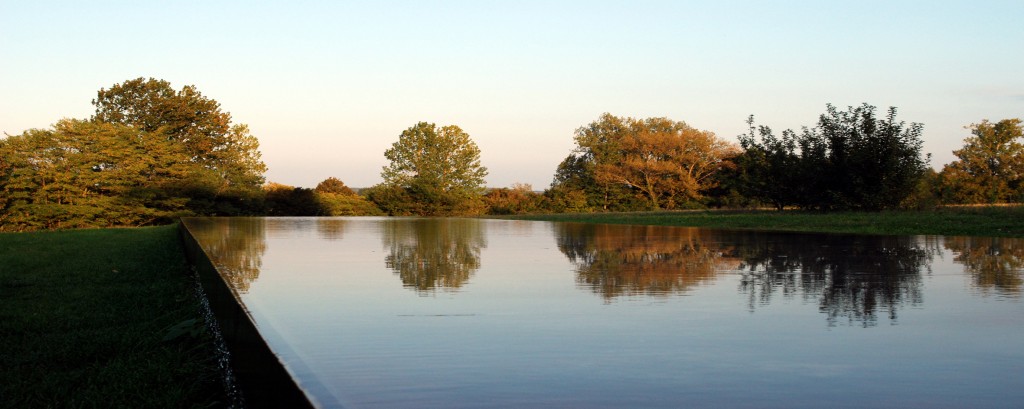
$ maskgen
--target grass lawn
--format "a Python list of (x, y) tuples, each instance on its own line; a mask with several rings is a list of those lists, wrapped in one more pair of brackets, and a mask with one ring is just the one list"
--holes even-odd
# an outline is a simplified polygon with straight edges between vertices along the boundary
[[(200, 306), (192, 291), (192, 282), (175, 226), (128, 229), (110, 229), (0, 234), (0, 383), (0, 407), (218, 407), (225, 401), (211, 336), (199, 326), (186, 325), (200, 316)], [(180, 324), (197, 332), (174, 330)]]
[(741, 229), (868, 234), (924, 235), (1024, 237), (1024, 206), (1004, 206), (1000, 207), (951, 207), (933, 211), (848, 212), (822, 213), (794, 211), (694, 211), (562, 214), (511, 216), (517, 219), (622, 224), (665, 225)]

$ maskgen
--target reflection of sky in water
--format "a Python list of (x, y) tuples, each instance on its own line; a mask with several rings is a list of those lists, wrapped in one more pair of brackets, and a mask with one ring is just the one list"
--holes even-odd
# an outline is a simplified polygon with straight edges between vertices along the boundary
[[(526, 221), (362, 218), (338, 219), (213, 219), (206, 228), (225, 223), (246, 225), (216, 231), (257, 232), (256, 237), (221, 239), (222, 249), (257, 249), (260, 269), (240, 295), (264, 334), (303, 385), (327, 406), (388, 407), (857, 407), (1009, 406), (1024, 401), (1024, 352), (1017, 347), (1024, 332), (1024, 305), (1012, 278), (1020, 278), (1020, 240), (966, 243), (938, 237), (898, 238), (731, 232), (684, 228), (568, 225)], [(1011, 265), (997, 277), (966, 266)], [(434, 275), (431, 264), (467, 263), (444, 267), (459, 279)], [(1004, 257), (996, 263), (979, 257), (997, 253)], [(880, 278), (868, 273), (878, 269), (894, 271)], [(222, 258), (252, 261), (253, 255)], [(784, 253), (787, 263), (770, 264)], [(410, 280), (407, 266), (419, 266)]]

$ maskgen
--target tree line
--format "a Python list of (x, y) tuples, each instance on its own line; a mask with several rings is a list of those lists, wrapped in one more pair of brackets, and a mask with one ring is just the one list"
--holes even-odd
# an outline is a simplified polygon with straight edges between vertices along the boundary
[(64, 228), (144, 225), (166, 223), (180, 216), (196, 214), (228, 215), (252, 213), (259, 209), (266, 167), (260, 158), (257, 139), (244, 124), (233, 124), (229, 113), (222, 111), (219, 103), (204, 96), (192, 85), (175, 91), (167, 81), (138, 78), (100, 90), (94, 100), (95, 114), (89, 119), (61, 119), (49, 129), (32, 129), (18, 135), (6, 135), (0, 142), (0, 229), (10, 231)]
[(382, 183), (357, 192), (331, 176), (312, 189), (266, 182), (258, 141), (245, 124), (234, 124), (230, 114), (191, 85), (176, 90), (165, 80), (135, 78), (100, 90), (92, 101), (96, 111), (89, 119), (62, 119), (48, 129), (33, 129), (0, 139), (0, 231), (162, 224), (188, 215), (424, 215), (428, 216), (691, 209), (714, 207), (876, 211), (903, 208), (927, 209), (942, 204), (1024, 202), (1024, 126), (1019, 118), (971, 124), (963, 148), (953, 152), (959, 158), (936, 172), (929, 167), (930, 156), (922, 152), (922, 124), (897, 121), (894, 106), (881, 114), (867, 104), (842, 110), (829, 104), (814, 126), (779, 133), (748, 118), (749, 131), (734, 143), (680, 121), (661, 117), (636, 119), (605, 114), (574, 132), (575, 147), (557, 167), (551, 185), (540, 192), (522, 183), (506, 188), (487, 188), (479, 149), (468, 133), (457, 126), (420, 122), (406, 129), (383, 155), (390, 163), (381, 170)]

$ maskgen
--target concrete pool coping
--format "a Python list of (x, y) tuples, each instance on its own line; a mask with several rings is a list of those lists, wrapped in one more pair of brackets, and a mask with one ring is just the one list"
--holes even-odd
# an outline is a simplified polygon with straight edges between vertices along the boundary
[(306, 394), (297, 384), (280, 359), (271, 349), (261, 335), (249, 314), (225, 281), (209, 257), (189, 230), (186, 219), (182, 219), (179, 224), (179, 230), (188, 263), (195, 269), (216, 322), (230, 356), (229, 363), (236, 382), (236, 386), (243, 398), (245, 407), (256, 408), (313, 408)]

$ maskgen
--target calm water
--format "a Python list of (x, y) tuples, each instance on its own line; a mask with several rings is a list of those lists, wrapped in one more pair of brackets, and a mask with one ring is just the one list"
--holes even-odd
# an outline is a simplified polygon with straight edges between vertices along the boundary
[(924, 236), (906, 237), (759, 233), (687, 228), (597, 225), (472, 219), (304, 218), (217, 218), (186, 221), (233, 287), (270, 344), (313, 400), (323, 407), (385, 408), (534, 407), (650, 408), (661, 407), (1024, 407), (1024, 240)]

